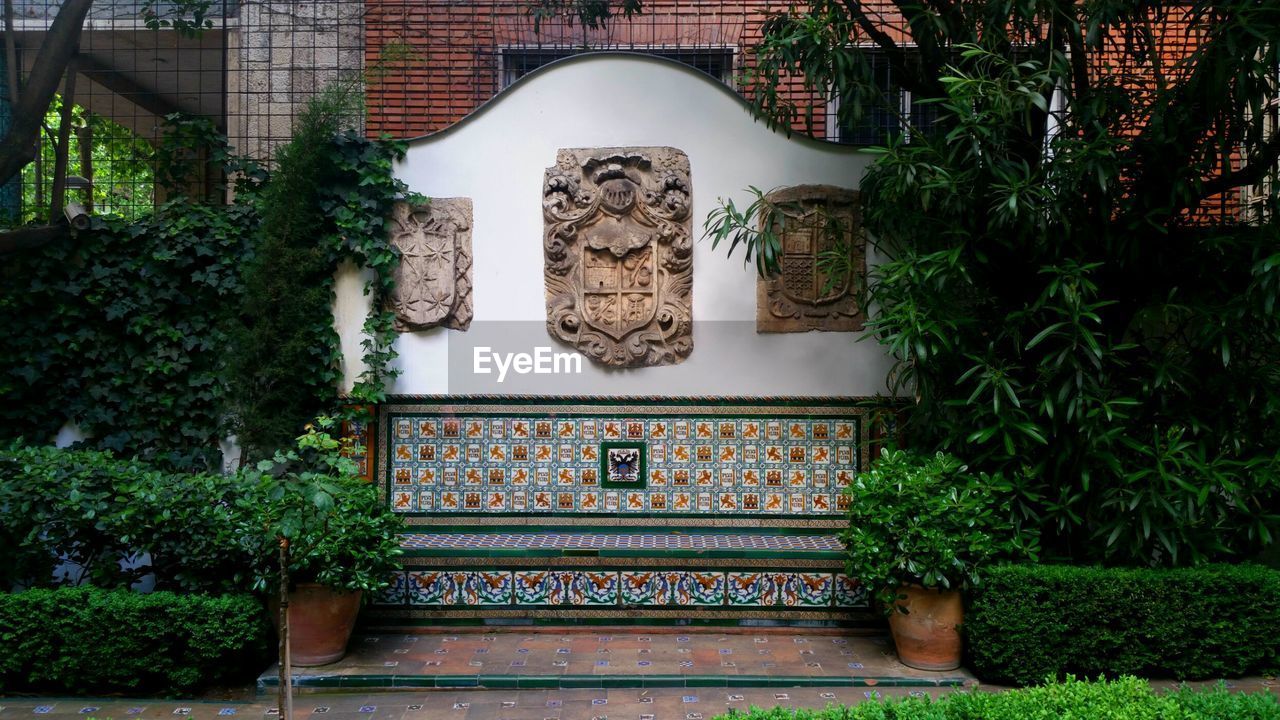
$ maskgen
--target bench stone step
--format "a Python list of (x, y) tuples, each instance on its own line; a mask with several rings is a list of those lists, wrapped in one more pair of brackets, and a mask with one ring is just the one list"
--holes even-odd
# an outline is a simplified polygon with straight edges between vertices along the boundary
[[(966, 671), (930, 672), (907, 668), (896, 661), (890, 641), (880, 633), (868, 634), (807, 628), (799, 630), (766, 629), (701, 631), (666, 628), (602, 628), (594, 630), (564, 627), (552, 629), (459, 629), (418, 634), (374, 634), (352, 638), (346, 658), (329, 666), (295, 669), (295, 686), (303, 690), (346, 689), (428, 689), (461, 688), (489, 689), (750, 688), (851, 687), (914, 688), (956, 687), (974, 683)], [(257, 687), (264, 695), (276, 686), (279, 671), (273, 667), (261, 675)]]

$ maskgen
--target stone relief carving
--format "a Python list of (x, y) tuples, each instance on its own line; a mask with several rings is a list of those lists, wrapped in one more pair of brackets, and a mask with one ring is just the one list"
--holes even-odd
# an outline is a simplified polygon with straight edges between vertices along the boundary
[[(857, 331), (863, 328), (865, 317), (856, 297), (857, 286), (865, 277), (865, 241), (856, 191), (825, 185), (804, 185), (779, 189), (765, 196), (774, 211), (760, 218), (761, 224), (780, 221), (781, 273), (757, 280), (757, 333), (820, 331)], [(819, 257), (841, 245), (848, 249), (850, 256), (849, 271), (834, 279), (819, 268)]]
[(680, 363), (692, 351), (692, 244), (690, 231), (691, 193), (688, 158), (682, 151), (667, 147), (559, 149), (555, 166), (546, 169), (543, 193), (547, 325), (549, 333), (599, 363), (617, 367), (653, 366)]
[(401, 332), (427, 329), (438, 326), (466, 331), (472, 319), (471, 245), (472, 203), (470, 198), (434, 198), (425, 205), (411, 205), (405, 202), (395, 203), (390, 220), (391, 243), (400, 250), (401, 260), (395, 275), (395, 287), (388, 302), (395, 313), (395, 328)]

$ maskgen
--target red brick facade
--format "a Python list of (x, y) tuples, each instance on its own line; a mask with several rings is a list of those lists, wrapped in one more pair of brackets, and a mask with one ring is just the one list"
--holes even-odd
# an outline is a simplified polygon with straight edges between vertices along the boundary
[[(601, 28), (589, 29), (561, 18), (548, 19), (536, 29), (529, 0), (482, 0), (462, 3), (451, 0), (366, 0), (366, 68), (382, 67), (368, 94), (369, 133), (404, 138), (435, 132), (452, 125), (499, 92), (511, 75), (504, 63), (512, 52), (557, 56), (587, 49), (616, 49), (658, 53), (702, 49), (716, 51), (731, 58), (726, 76), (738, 88), (738, 77), (752, 66), (750, 51), (761, 38), (761, 25), (770, 13), (787, 7), (773, 0), (645, 0), (642, 13), (631, 19), (615, 18)], [(1193, 27), (1186, 14), (1172, 10), (1150, 26), (1159, 47), (1158, 66), (1123, 45), (1133, 40), (1112, 36), (1105, 41), (1111, 51), (1100, 54), (1092, 72), (1094, 82), (1117, 80), (1125, 86), (1154, 90), (1161, 77), (1176, 80), (1176, 64), (1194, 51), (1203, 38), (1203, 28)], [(806, 92), (797, 81), (790, 96), (794, 103), (811, 114), (794, 122), (797, 131), (827, 137), (827, 102)], [(881, 19), (896, 41), (904, 40), (903, 23), (888, 1), (876, 0), (863, 5)], [(1233, 195), (1206, 204), (1205, 210), (1212, 214), (1236, 212), (1239, 200)], [(1238, 165), (1239, 156), (1230, 156), (1225, 163)]]
[[(771, 8), (780, 7), (770, 0), (726, 0), (714, 2), (659, 0), (644, 3), (644, 12), (632, 19), (616, 18), (604, 28), (591, 30), (557, 19), (545, 22), (537, 32), (529, 8), (531, 3), (499, 0), (459, 3), (446, 0), (368, 0), (366, 19), (366, 67), (382, 64), (387, 68), (369, 94), (369, 131), (374, 134), (388, 133), (396, 137), (409, 137), (436, 131), (455, 123), (503, 88), (503, 51), (524, 48), (536, 53), (539, 47), (550, 54), (589, 49), (613, 49), (657, 52), (702, 49), (726, 50), (732, 53), (731, 75), (736, 76), (749, 65), (744, 52), (759, 41), (761, 23)], [(823, 133), (820, 116), (814, 133)]]

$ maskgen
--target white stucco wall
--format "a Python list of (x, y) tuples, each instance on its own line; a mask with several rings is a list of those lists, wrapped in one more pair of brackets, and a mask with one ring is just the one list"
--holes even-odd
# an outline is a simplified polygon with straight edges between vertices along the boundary
[[(477, 339), (499, 335), (516, 344), (551, 346), (557, 352), (571, 350), (548, 337), (545, 328), (541, 193), (545, 168), (554, 164), (558, 148), (641, 146), (673, 146), (689, 155), (693, 193), (693, 232), (700, 238), (704, 220), (720, 198), (731, 198), (742, 207), (752, 201), (745, 189), (819, 183), (855, 188), (870, 158), (852, 149), (776, 133), (754, 119), (745, 103), (729, 89), (698, 72), (667, 60), (629, 55), (587, 55), (554, 64), (531, 75), (449, 130), (413, 141), (396, 174), (412, 189), (430, 197), (471, 197), (474, 204), (473, 252), (474, 318), (470, 338), (446, 329), (401, 335), (396, 347), (403, 372), (390, 392), (397, 394), (456, 394), (462, 392), (617, 395), (746, 395), (861, 396), (885, 393), (889, 360), (873, 340), (855, 342), (859, 335), (846, 333), (755, 334), (755, 271), (704, 240), (695, 244), (693, 298), (694, 350), (680, 365), (626, 370), (607, 369), (584, 360), (582, 374), (569, 377), (509, 376), (500, 384), (494, 375), (476, 377), (462, 360), (462, 343), (468, 356)], [(346, 352), (348, 387), (359, 371), (360, 326), (366, 306), (353, 268), (340, 272), (335, 318)]]

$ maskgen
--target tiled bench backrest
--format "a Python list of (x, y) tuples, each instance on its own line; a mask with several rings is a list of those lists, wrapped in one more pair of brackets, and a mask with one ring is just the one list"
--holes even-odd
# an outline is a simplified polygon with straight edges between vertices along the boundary
[[(831, 526), (843, 513), (841, 489), (867, 462), (872, 415), (883, 416), (886, 405), (867, 399), (654, 399), (440, 398), (394, 398), (379, 410), (375, 477), (394, 511), (404, 513), (410, 525), (439, 524), (444, 517), (454, 525), (536, 519), (551, 524), (609, 525), (614, 524), (757, 526), (767, 524)], [(640, 461), (633, 476), (625, 465), (628, 458)], [(620, 462), (609, 465), (610, 450)]]

